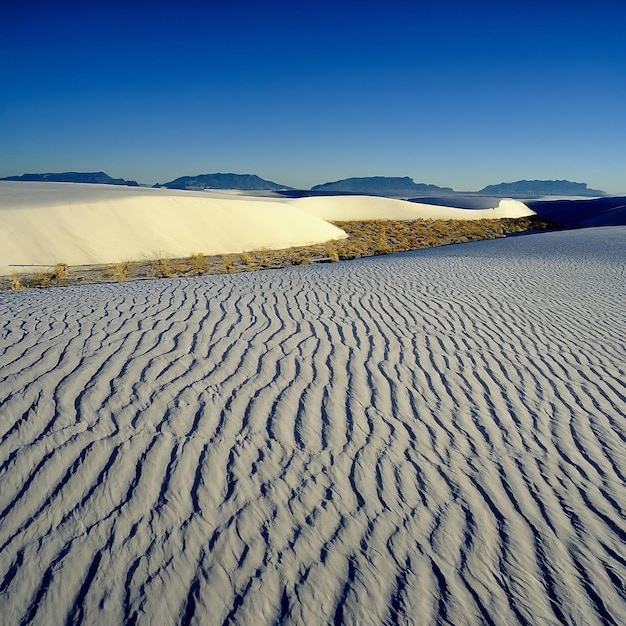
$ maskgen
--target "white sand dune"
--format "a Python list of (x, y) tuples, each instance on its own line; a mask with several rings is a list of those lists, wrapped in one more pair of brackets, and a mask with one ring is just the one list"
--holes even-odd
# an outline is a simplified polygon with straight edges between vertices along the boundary
[(0, 276), (17, 271), (21, 265), (53, 265), (61, 261), (72, 266), (148, 259), (186, 257), (193, 253), (214, 254), (234, 253), (264, 248), (278, 249), (318, 243), (345, 237), (343, 231), (312, 215), (295, 210), (287, 204), (261, 198), (250, 198), (224, 192), (211, 193), (70, 183), (50, 183), (0, 182)]
[(213, 254), (239, 253), (245, 250), (276, 249), (315, 244), (346, 237), (345, 233), (325, 220), (398, 219), (436, 218), (443, 219), (477, 219), (481, 217), (521, 216), (534, 213), (516, 201), (502, 201), (500, 208), (477, 211), (420, 205), (404, 201), (365, 196), (318, 197), (293, 199), (245, 195), (240, 192), (224, 190), (197, 192), (90, 184), (0, 181), (0, 275), (6, 275), (37, 266), (49, 266), (59, 263), (78, 265), (113, 263), (135, 260), (186, 257), (194, 253)]
[(624, 543), (626, 539), (626, 317), (624, 252), (626, 227), (548, 233), (441, 248), (353, 262), (226, 276), (0, 293), (0, 614), (5, 624), (384, 624), (621, 624), (626, 613)]
[(378, 219), (403, 220), (428, 219), (445, 219), (464, 220), (514, 218), (535, 215), (533, 211), (517, 200), (508, 199), (500, 200), (497, 207), (489, 209), (462, 209), (373, 196), (335, 196), (331, 198), (324, 196), (319, 197), (307, 197), (291, 200), (293, 206), (325, 220), (338, 221), (354, 221)]

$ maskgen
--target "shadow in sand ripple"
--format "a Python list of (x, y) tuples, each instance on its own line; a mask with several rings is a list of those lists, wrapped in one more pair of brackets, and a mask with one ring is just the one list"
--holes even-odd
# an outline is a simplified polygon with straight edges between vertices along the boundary
[(625, 378), (624, 227), (541, 234), (344, 263), (237, 275), (0, 294), (0, 546), (0, 611), (6, 623), (126, 623), (193, 624), (354, 623), (619, 624), (626, 613), (624, 542), (626, 538)]

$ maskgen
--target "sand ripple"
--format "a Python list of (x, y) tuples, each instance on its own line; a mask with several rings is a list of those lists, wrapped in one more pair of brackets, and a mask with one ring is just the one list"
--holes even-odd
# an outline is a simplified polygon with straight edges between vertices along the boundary
[(220, 277), (70, 288), (0, 295), (0, 613), (4, 624), (94, 623), (501, 624), (619, 624), (626, 613), (626, 446), (626, 302), (624, 298), (626, 227), (525, 236), (335, 265)]

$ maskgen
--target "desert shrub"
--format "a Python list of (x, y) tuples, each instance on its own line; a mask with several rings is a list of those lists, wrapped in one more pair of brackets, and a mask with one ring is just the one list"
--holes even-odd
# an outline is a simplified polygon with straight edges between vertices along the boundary
[(375, 249), (377, 254), (386, 254), (391, 252), (391, 248), (388, 243), (386, 233), (383, 229), (381, 232), (379, 232), (376, 238)]
[(196, 275), (200, 275), (208, 273), (209, 269), (209, 265), (206, 256), (201, 253), (195, 253), (190, 256), (187, 262), (189, 269), (191, 273)]
[(304, 247), (291, 247), (287, 249), (274, 251), (269, 254), (270, 258), (269, 266), (276, 267), (274, 266), (284, 267), (292, 265), (306, 265), (310, 264), (312, 260), (311, 255), (311, 249)]
[(236, 272), (236, 269), (233, 258), (229, 256), (222, 256), (222, 263), (220, 269), (220, 273), (225, 274), (230, 274)]
[(117, 264), (112, 268), (111, 273), (114, 278), (119, 282), (124, 282), (129, 278), (130, 272), (130, 262), (123, 262)]
[(66, 281), (68, 273), (68, 265), (65, 263), (57, 263), (54, 267), (49, 278), (52, 284), (64, 284), (68, 281)]
[(39, 271), (34, 274), (29, 282), (31, 286), (36, 287), (49, 287), (53, 285), (51, 278), (51, 274)]
[(159, 258), (156, 262), (158, 271), (159, 271), (162, 277), (167, 278), (171, 278), (175, 276), (175, 271), (170, 263), (167, 259)]
[(328, 241), (325, 245), (325, 252), (327, 257), (333, 262), (339, 262), (339, 256), (334, 241)]
[(269, 249), (265, 248), (261, 248), (261, 249), (254, 251), (254, 259), (257, 264), (261, 267), (271, 267), (272, 261), (274, 254)]
[(312, 263), (311, 254), (306, 250), (302, 250), (297, 254), (296, 259), (297, 264), (302, 265), (308, 265)]

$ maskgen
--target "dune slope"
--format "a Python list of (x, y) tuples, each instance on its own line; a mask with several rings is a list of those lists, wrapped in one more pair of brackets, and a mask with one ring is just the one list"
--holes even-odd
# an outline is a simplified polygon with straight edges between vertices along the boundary
[(609, 197), (590, 199), (543, 200), (529, 201), (528, 205), (542, 217), (556, 221), (567, 226), (584, 227), (603, 226), (626, 225), (626, 197)]
[(316, 244), (345, 237), (345, 233), (327, 222), (335, 220), (394, 219), (468, 219), (518, 217), (534, 214), (524, 204), (504, 199), (496, 209), (466, 210), (370, 196), (309, 197), (296, 199), (247, 195), (243, 192), (213, 190), (201, 192), (90, 184), (0, 181), (0, 276), (62, 263), (74, 266), (167, 258), (187, 257), (194, 253), (209, 255), (239, 253), (245, 250), (278, 249)]
[(5, 623), (314, 624), (322, 623), (619, 624), (626, 613), (624, 589), (626, 395), (624, 269), (625, 227), (550, 233), (461, 245), (346, 263), (238, 275), (0, 294), (0, 612)]
[(18, 270), (20, 266), (53, 265), (59, 262), (75, 265), (110, 263), (145, 259), (187, 257), (194, 253), (212, 254), (239, 253), (243, 251), (264, 248), (278, 249), (313, 244), (344, 237), (343, 231), (312, 215), (297, 210), (281, 202), (217, 192), (197, 192), (65, 183), (0, 182), (0, 273), (5, 275)]
[(325, 220), (338, 221), (356, 221), (378, 219), (401, 220), (432, 219), (442, 219), (467, 220), (513, 218), (529, 216), (536, 214), (521, 202), (508, 199), (493, 199), (497, 207), (485, 209), (465, 209), (373, 196), (312, 196), (289, 200), (292, 205), (302, 210)]

